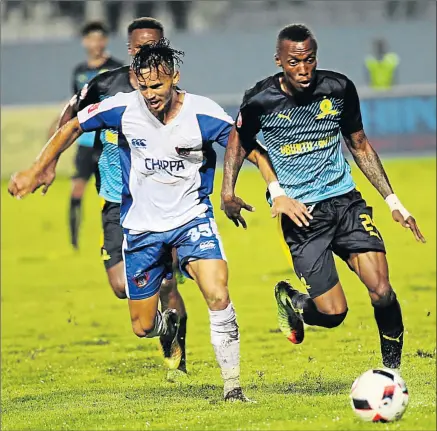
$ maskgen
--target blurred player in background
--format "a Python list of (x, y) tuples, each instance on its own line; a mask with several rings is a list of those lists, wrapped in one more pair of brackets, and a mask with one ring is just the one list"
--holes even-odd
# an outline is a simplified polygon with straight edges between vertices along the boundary
[[(106, 50), (108, 41), (108, 30), (101, 22), (90, 22), (83, 27), (82, 32), (82, 43), (86, 51), (87, 56), (87, 60), (77, 65), (73, 72), (72, 83), (73, 94), (76, 94), (82, 90), (90, 80), (100, 73), (120, 67), (124, 64), (110, 56)], [(71, 243), (74, 248), (78, 248), (79, 244), (79, 232), (81, 220), (81, 209), (82, 199), (87, 183), (92, 175), (96, 172), (98, 156), (94, 148), (95, 132), (83, 134), (77, 141), (77, 150), (75, 160), (75, 172), (72, 178), (72, 189), (70, 201), (69, 220)]]
[[(290, 249), (296, 273), (309, 293), (304, 295), (283, 280), (275, 288), (280, 328), (292, 343), (301, 343), (304, 337), (304, 323), (329, 328), (339, 326), (345, 318), (348, 310), (345, 296), (334, 264), (333, 252), (343, 259), (367, 287), (379, 331), (383, 366), (391, 368), (400, 368), (404, 329), (400, 305), (390, 283), (384, 242), (372, 219), (372, 211), (357, 190), (351, 175), (351, 170), (342, 153), (340, 139), (341, 134), (360, 169), (389, 205), (394, 220), (412, 231), (417, 241), (426, 242), (414, 220), (395, 195), (379, 158), (364, 133), (358, 96), (354, 83), (343, 75), (329, 70), (317, 70), (317, 42), (309, 29), (303, 25), (290, 25), (281, 30), (277, 39), (276, 63), (283, 71), (262, 81), (245, 93), (238, 117), (226, 151), (222, 198), (226, 215), (235, 221), (240, 219), (241, 199), (236, 200), (234, 193), (235, 184), (245, 153), (251, 150), (250, 144), (257, 133), (262, 130), (269, 157), (279, 180), (269, 185), (270, 196), (276, 200), (284, 198), (289, 204), (288, 215), (281, 214), (283, 235)], [(279, 212), (274, 207), (272, 216)]]
[[(46, 146), (31, 169), (14, 175), (9, 186), (9, 192), (19, 198), (35, 190), (41, 183), (41, 176), (47, 168), (81, 133), (103, 129), (117, 129), (123, 180), (121, 218), (124, 234), (123, 248), (129, 305), (133, 330), (138, 337), (164, 336), (171, 345), (171, 357), (176, 368), (180, 358), (180, 349), (177, 339), (179, 317), (175, 310), (167, 309), (162, 315), (157, 308), (161, 282), (170, 269), (166, 266), (173, 248), (177, 249), (182, 271), (197, 283), (209, 307), (211, 338), (224, 383), (224, 400), (249, 402), (243, 393), (240, 384), (240, 343), (235, 311), (229, 297), (227, 265), (209, 197), (212, 192), (216, 158), (212, 142), (226, 146), (233, 121), (218, 104), (207, 98), (187, 93), (178, 89), (179, 73), (177, 69), (182, 53), (171, 48), (165, 38), (156, 43), (142, 45), (133, 60), (132, 68), (138, 80), (139, 91), (118, 94), (82, 110), (56, 133)], [(264, 177), (263, 165), (270, 169), (266, 156), (258, 162), (256, 151), (251, 151)]]
[[(96, 172), (96, 184), (98, 192), (102, 199), (102, 214), (103, 236), (101, 254), (110, 284), (116, 296), (121, 299), (126, 299), (125, 284), (125, 272), (122, 252), (123, 232), (120, 222), (120, 207), (122, 195), (122, 174), (118, 146), (118, 131), (114, 129), (104, 129), (97, 132), (85, 133), (81, 136), (97, 134), (94, 141), (95, 152), (100, 155)], [(138, 80), (128, 65), (98, 75), (88, 83), (83, 86), (64, 109), (59, 122), (59, 128), (76, 116), (78, 111), (83, 109), (87, 106), (97, 103), (120, 92), (127, 93), (138, 90)], [(173, 266), (173, 271), (168, 271), (168, 276), (163, 280), (160, 291), (161, 310), (176, 309), (180, 318), (179, 328), (177, 337), (181, 350), (181, 359), (177, 370), (186, 374), (186, 339), (187, 315), (184, 301), (177, 288), (177, 278), (176, 274), (180, 274), (179, 280), (184, 280), (177, 267), (177, 258), (167, 263), (168, 267)], [(155, 42), (161, 39), (164, 35), (164, 29), (161, 22), (151, 17), (142, 17), (131, 22), (127, 29), (128, 37), (128, 54), (134, 56), (143, 44)], [(166, 337), (159, 337), (166, 364), (171, 367), (170, 345), (166, 342)], [(46, 186), (46, 190), (54, 178), (55, 165), (51, 165), (51, 179)], [(177, 373), (170, 369), (167, 377), (171, 380), (177, 377)]]

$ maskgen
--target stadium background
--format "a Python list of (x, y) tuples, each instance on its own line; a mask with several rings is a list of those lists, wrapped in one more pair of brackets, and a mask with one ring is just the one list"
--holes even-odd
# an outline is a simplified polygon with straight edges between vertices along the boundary
[[(257, 81), (277, 71), (272, 59), (277, 29), (290, 22), (305, 22), (313, 28), (319, 43), (319, 68), (335, 69), (348, 75), (359, 87), (366, 130), (378, 150), (391, 155), (435, 152), (436, 116), (435, 106), (436, 54), (435, 2), (345, 1), (244, 1), (180, 2), (189, 4), (182, 29), (176, 29), (168, 2), (158, 1), (154, 10), (166, 27), (166, 33), (176, 46), (186, 52), (182, 72), (181, 85), (188, 91), (209, 96), (221, 104), (233, 115), (237, 111), (243, 92)], [(10, 2), (2, 2), (2, 53), (1, 70), (2, 138), (2, 175), (7, 176), (20, 167), (20, 161), (28, 161), (46, 139), (46, 126), (71, 94), (71, 71), (84, 57), (78, 34), (78, 17), (65, 15), (52, 19), (57, 2), (30, 1), (26, 2)], [(378, 38), (385, 39), (390, 50), (398, 54), (400, 63), (396, 73), (398, 86), (388, 93), (372, 92), (367, 87), (367, 74), (364, 62), (366, 55), (372, 54), (372, 42)], [(123, 2), (117, 26), (110, 39), (110, 52), (118, 59), (128, 61), (126, 50), (126, 27), (140, 4), (151, 2)], [(93, 1), (84, 3), (83, 17), (87, 20), (94, 19), (112, 20), (106, 5), (120, 3)], [(60, 174), (71, 174), (71, 149), (60, 166)], [(5, 18), (6, 4), (10, 9)]]
[[(406, 284), (400, 288), (412, 302), (426, 300), (426, 309), (433, 320), (421, 331), (424, 347), (416, 340), (411, 356), (429, 360), (421, 375), (435, 374), (435, 333), (435, 292), (435, 167), (436, 131), (436, 3), (413, 1), (224, 1), (182, 2), (186, 6), (170, 7), (166, 1), (153, 2), (153, 15), (164, 22), (167, 37), (186, 54), (182, 68), (182, 86), (192, 92), (209, 96), (224, 106), (232, 115), (236, 113), (244, 90), (265, 76), (277, 72), (273, 62), (274, 44), (278, 29), (291, 22), (304, 22), (314, 30), (319, 43), (319, 67), (335, 69), (348, 75), (358, 85), (365, 129), (375, 147), (385, 159), (391, 178), (408, 208), (415, 208), (429, 241), (425, 253), (409, 238), (398, 245), (395, 241), (398, 232), (385, 213), (379, 222), (394, 239), (387, 245), (399, 261), (396, 265)], [(77, 297), (68, 296), (68, 308), (63, 307), (67, 297), (57, 296), (53, 303), (65, 312), (76, 307), (75, 301), (89, 300), (85, 291), (102, 292), (109, 312), (101, 312), (101, 319), (110, 318), (110, 310), (123, 316), (122, 338), (128, 346), (145, 344), (130, 334), (124, 304), (113, 305), (95, 249), (99, 233), (98, 202), (90, 187), (87, 194), (84, 241), (88, 254), (72, 257), (68, 248), (66, 231), (68, 188), (67, 178), (72, 172), (73, 148), (61, 160), (58, 171), (59, 180), (50, 191), (46, 207), (36, 196), (19, 206), (5, 195), (5, 181), (12, 172), (28, 166), (44, 144), (49, 126), (70, 94), (71, 69), (84, 58), (78, 30), (84, 21), (99, 19), (111, 23), (110, 51), (117, 58), (127, 61), (125, 28), (140, 6), (150, 7), (151, 2), (111, 2), (1, 1), (1, 109), (2, 244), (2, 346), (9, 355), (2, 362), (3, 375), (16, 381), (3, 380), (2, 403), (6, 429), (79, 428), (88, 429), (92, 424), (71, 419), (66, 422), (60, 419), (70, 408), (69, 395), (46, 417), (34, 417), (33, 409), (53, 398), (39, 398), (33, 380), (39, 375), (32, 362), (46, 344), (43, 337), (34, 343), (29, 335), (20, 343), (21, 330), (43, 309), (56, 320), (59, 313), (41, 305), (41, 297), (26, 280), (34, 280), (38, 288), (52, 292), (65, 284), (73, 289), (79, 284)], [(376, 38), (383, 38), (400, 58), (396, 86), (389, 91), (375, 92), (368, 88), (364, 60)], [(225, 238), (237, 234), (219, 214), (219, 224), (226, 246), (236, 246), (227, 254), (237, 270), (251, 277), (253, 269), (237, 248), (277, 247), (276, 239), (261, 245), (245, 237), (240, 241)], [(272, 272), (260, 275), (259, 284), (272, 283), (274, 276), (287, 274), (286, 259), (276, 250), (267, 262), (259, 254), (252, 259), (261, 268), (271, 265)], [(431, 382), (431, 395), (422, 400), (424, 423), (406, 422), (405, 429), (433, 429), (435, 421), (435, 375)], [(90, 346), (111, 344), (111, 339), (85, 331), (74, 336), (72, 343), (82, 351)], [(304, 395), (306, 387), (314, 395), (321, 383), (312, 371), (302, 371), (293, 388)], [(251, 184), (263, 185), (254, 172), (239, 187), (262, 208), (262, 197), (256, 196)], [(252, 220), (253, 227), (275, 234), (266, 209), (261, 208), (261, 213)], [(266, 411), (257, 424), (255, 414), (253, 427), (285, 429), (292, 422), (265, 422)], [(212, 415), (190, 424), (195, 428), (228, 426), (226, 422), (209, 423)], [(349, 426), (358, 429), (357, 422), (330, 422), (334, 407), (327, 402), (330, 427)], [(206, 334), (204, 347), (194, 352), (213, 365)], [(386, 211), (375, 192), (367, 188), (369, 199), (380, 213)], [(424, 265), (424, 272), (414, 268), (411, 282), (407, 264), (401, 262), (406, 253), (409, 265)], [(91, 267), (96, 274), (85, 279), (92, 287), (78, 280), (78, 273), (88, 273)], [(274, 327), (274, 308), (272, 303), (265, 318)], [(30, 224), (18, 235), (11, 233), (20, 223)], [(235, 420), (235, 427), (249, 427), (248, 419)], [(161, 427), (183, 428), (181, 424), (162, 421)], [(351, 299), (368, 311), (365, 298)], [(45, 236), (34, 234), (31, 226), (41, 226)], [(197, 365), (200, 378), (207, 386), (209, 379)], [(96, 420), (94, 427), (111, 429), (110, 425)], [(241, 300), (242, 318), (250, 307)], [(347, 387), (335, 386), (330, 390), (347, 393)], [(375, 332), (369, 332), (373, 349), (376, 345)], [(14, 361), (26, 363), (26, 374)], [(157, 364), (160, 355), (148, 353)], [(34, 216), (25, 218), (24, 211), (31, 211)], [(124, 350), (120, 347), (119, 358), (123, 361)], [(57, 337), (56, 326), (52, 332), (53, 340)], [(20, 405), (28, 412), (21, 416)], [(335, 369), (335, 358), (328, 367)], [(48, 304), (53, 296), (46, 292)], [(353, 377), (355, 370), (344, 372)], [(66, 269), (70, 263), (75, 270)], [(267, 300), (257, 294), (260, 301)]]

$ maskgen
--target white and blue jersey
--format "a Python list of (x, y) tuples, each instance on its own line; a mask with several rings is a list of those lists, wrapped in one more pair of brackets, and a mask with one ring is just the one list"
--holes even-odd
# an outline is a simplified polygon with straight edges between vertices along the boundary
[(211, 203), (209, 197), (213, 190), (216, 155), (212, 147), (213, 141), (225, 147), (234, 121), (220, 106), (208, 98), (186, 93), (180, 112), (169, 124), (163, 124), (149, 112), (141, 92), (136, 91), (128, 93), (121, 93), (81, 110), (77, 116), (83, 132), (115, 128), (118, 132), (118, 144), (123, 184), (120, 217), (125, 233), (124, 253), (129, 297), (139, 299), (153, 295), (159, 290), (159, 285), (166, 273), (166, 262), (172, 247), (177, 249), (182, 270), (190, 259), (224, 259), (220, 238), (213, 220)]
[(207, 98), (187, 93), (180, 112), (169, 124), (164, 125), (150, 113), (140, 92), (136, 91), (129, 93), (120, 93), (82, 110), (77, 114), (81, 127), (84, 132), (113, 128), (118, 130), (118, 141), (123, 182), (121, 213), (122, 227), (137, 232), (164, 232), (182, 225), (211, 208), (209, 197), (213, 189), (213, 181), (216, 162), (216, 154), (212, 147), (213, 142), (226, 146), (233, 121), (218, 104)]

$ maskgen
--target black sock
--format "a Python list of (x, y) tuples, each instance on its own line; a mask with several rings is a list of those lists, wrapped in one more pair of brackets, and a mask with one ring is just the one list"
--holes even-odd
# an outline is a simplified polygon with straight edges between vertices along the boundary
[(76, 248), (78, 248), (78, 238), (79, 230), (81, 219), (81, 207), (82, 199), (78, 198), (74, 198), (72, 197), (70, 201), (70, 212), (69, 216), (70, 228), (71, 244)]
[(187, 318), (187, 314), (186, 316), (181, 317), (180, 322), (178, 334), (178, 338), (179, 346), (180, 344), (182, 350), (182, 354), (180, 364), (178, 368), (183, 370), (186, 371), (186, 352), (185, 348), (186, 338)]
[(314, 326), (318, 326), (328, 328), (332, 328), (337, 326), (342, 323), (347, 313), (347, 309), (344, 313), (338, 314), (326, 314), (319, 311), (313, 301), (308, 294), (303, 294), (301, 293), (296, 295), (293, 299), (293, 301), (296, 307), (297, 308), (302, 310), (301, 316), (304, 323)]
[(380, 336), (381, 350), (383, 365), (389, 368), (399, 368), (401, 363), (402, 350), (403, 346), (403, 335), (404, 329), (400, 305), (395, 295), (394, 297), (394, 301), (387, 306), (374, 305), (374, 314), (377, 324)]

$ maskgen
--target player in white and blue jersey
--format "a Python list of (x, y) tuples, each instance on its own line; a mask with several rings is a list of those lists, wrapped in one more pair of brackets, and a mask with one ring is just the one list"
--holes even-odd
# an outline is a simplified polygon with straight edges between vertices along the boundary
[(229, 297), (227, 264), (209, 196), (212, 192), (216, 159), (213, 142), (226, 146), (234, 122), (220, 106), (208, 98), (194, 95), (177, 89), (179, 74), (177, 67), (181, 53), (171, 48), (167, 40), (163, 39), (154, 44), (143, 45), (135, 56), (132, 68), (138, 80), (139, 91), (118, 94), (86, 108), (56, 132), (31, 169), (14, 175), (9, 186), (9, 192), (20, 199), (41, 185), (40, 177), (48, 166), (82, 133), (108, 128), (117, 129), (123, 184), (121, 210), (121, 220), (124, 232), (123, 249), (129, 306), (133, 330), (139, 337), (165, 336), (171, 343), (175, 368), (179, 365), (180, 349), (177, 339), (179, 318), (175, 310), (158, 311), (158, 304), (160, 284), (168, 272), (167, 262), (174, 247), (177, 251), (181, 269), (186, 276), (194, 279), (201, 290), (209, 308), (211, 339), (224, 382), (224, 400), (248, 401), (240, 386), (239, 334), (235, 311)]
[(269, 186), (270, 195), (275, 199), (273, 214), (281, 213), (276, 207), (282, 195), (288, 214), (281, 214), (282, 232), (290, 250), (296, 273), (309, 294), (301, 294), (284, 280), (276, 285), (275, 294), (278, 306), (279, 326), (292, 343), (301, 343), (304, 337), (304, 324), (333, 328), (342, 323), (348, 311), (346, 299), (336, 270), (333, 253), (342, 258), (367, 287), (379, 331), (383, 366), (391, 368), (400, 368), (404, 329), (400, 305), (389, 281), (388, 267), (383, 240), (372, 219), (372, 211), (356, 188), (349, 165), (342, 152), (340, 139), (342, 135), (359, 168), (388, 203), (395, 221), (412, 231), (417, 241), (425, 242), (415, 220), (402, 205), (394, 193), (378, 156), (370, 144), (363, 130), (358, 94), (352, 81), (340, 73), (316, 69), (317, 43), (309, 29), (302, 25), (289, 25), (280, 32), (277, 40), (276, 63), (283, 71), (265, 79), (246, 92), (237, 118), (235, 131), (226, 151), (222, 197), (226, 214), (233, 220), (241, 218), (239, 204), (235, 202), (234, 187), (244, 154), (251, 151), (251, 139), (261, 130), (270, 159), (278, 179)]
[[(115, 59), (108, 54), (106, 50), (108, 39), (108, 31), (105, 25), (99, 22), (90, 22), (83, 27), (82, 32), (82, 43), (87, 53), (87, 60), (77, 65), (74, 69), (72, 79), (72, 86), (73, 94), (80, 93), (93, 78), (99, 74), (122, 66), (123, 63)], [(72, 177), (72, 188), (70, 200), (69, 220), (71, 243), (75, 249), (79, 247), (79, 232), (81, 220), (81, 208), (83, 195), (87, 184), (92, 175), (96, 173), (99, 154), (94, 149), (95, 132), (85, 133), (77, 140), (77, 149), (75, 159), (75, 171)]]
[[(118, 144), (118, 133), (116, 129), (104, 129), (97, 132), (94, 142), (94, 152), (100, 154), (96, 176), (96, 185), (98, 193), (102, 200), (102, 228), (101, 257), (104, 264), (110, 286), (117, 297), (121, 299), (126, 299), (124, 265), (122, 252), (123, 232), (120, 223), (120, 210), (122, 191), (122, 177)], [(97, 103), (120, 92), (128, 93), (134, 91), (138, 88), (137, 78), (127, 65), (98, 75), (82, 88), (65, 108), (59, 122), (60, 127), (76, 116), (78, 111), (92, 104)], [(172, 380), (181, 375), (177, 372), (186, 373), (186, 349), (187, 313), (183, 299), (177, 287), (178, 282), (183, 282), (184, 278), (179, 272), (176, 258), (168, 266), (174, 268), (162, 282), (160, 293), (161, 311), (170, 308), (176, 309), (180, 318), (180, 324), (178, 334), (178, 341), (181, 348), (181, 360), (177, 370), (169, 370), (167, 379)], [(142, 17), (132, 21), (127, 28), (128, 42), (128, 54), (134, 56), (142, 44), (156, 42), (164, 36), (164, 28), (161, 22), (151, 17)], [(170, 348), (162, 336), (160, 340), (165, 363), (170, 359)]]

